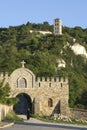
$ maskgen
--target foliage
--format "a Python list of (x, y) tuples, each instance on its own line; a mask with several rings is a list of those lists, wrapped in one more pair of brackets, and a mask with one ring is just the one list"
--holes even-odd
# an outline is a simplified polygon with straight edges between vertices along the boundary
[[(51, 25), (46, 21), (40, 24), (39, 24), (27, 22), (27, 24), (14, 27), (10, 26), (9, 28), (0, 28), (0, 72), (7, 72), (12, 73), (12, 71), (21, 66), (21, 62), (23, 59), (26, 63), (26, 67), (33, 71), (34, 72), (36, 76), (44, 76), (48, 77), (55, 76), (68, 76), (69, 78), (70, 85), (69, 89), (70, 93), (69, 103), (70, 107), (78, 107), (87, 108), (87, 99), (86, 101), (87, 91), (87, 59), (86, 59), (81, 56), (80, 55), (76, 56), (67, 44), (67, 42), (71, 45), (75, 44), (74, 43), (73, 39), (76, 39), (76, 42), (80, 42), (78, 43), (82, 45), (86, 48), (87, 51), (87, 29), (83, 29), (80, 27), (68, 28), (70, 27), (63, 27), (63, 35), (59, 36), (55, 36), (52, 34), (44, 35), (34, 32), (40, 30), (45, 31), (49, 31), (53, 32), (53, 25)], [(9, 93), (10, 89), (5, 88), (5, 92), (2, 91), (3, 89), (1, 86), (0, 88), (0, 102), (6, 103), (10, 104), (11, 100), (14, 102), (13, 99), (10, 99), (5, 96), (10, 96), (9, 95)], [(61, 58), (65, 60), (66, 64), (66, 68), (58, 69), (59, 70), (56, 69), (57, 63), (56, 63), (58, 58)], [(29, 30), (33, 30), (32, 34)], [(4, 96), (1, 96), (3, 92)], [(7, 90), (8, 93), (6, 93)]]
[(18, 99), (16, 98), (12, 98), (8, 97), (10, 96), (10, 88), (8, 83), (5, 84), (4, 80), (0, 82), (0, 103), (8, 105), (12, 105), (16, 103), (17, 103)]

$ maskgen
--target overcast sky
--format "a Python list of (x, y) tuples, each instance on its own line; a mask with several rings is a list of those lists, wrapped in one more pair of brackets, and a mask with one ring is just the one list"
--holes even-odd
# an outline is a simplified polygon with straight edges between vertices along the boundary
[(26, 24), (27, 22), (36, 23), (43, 23), (45, 21), (49, 22), (49, 24), (53, 24), (55, 18), (60, 18), (62, 20), (63, 26), (72, 27), (79, 26), (83, 28), (87, 28), (87, 0), (0, 0), (0, 27), (18, 26), (19, 25)]

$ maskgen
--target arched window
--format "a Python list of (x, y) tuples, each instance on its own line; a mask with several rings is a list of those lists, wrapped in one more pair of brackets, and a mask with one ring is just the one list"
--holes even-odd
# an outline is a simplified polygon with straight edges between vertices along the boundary
[(48, 106), (51, 107), (53, 106), (53, 101), (50, 97), (48, 100)]
[(22, 78), (18, 80), (18, 87), (25, 88), (27, 87), (27, 83), (25, 78)]

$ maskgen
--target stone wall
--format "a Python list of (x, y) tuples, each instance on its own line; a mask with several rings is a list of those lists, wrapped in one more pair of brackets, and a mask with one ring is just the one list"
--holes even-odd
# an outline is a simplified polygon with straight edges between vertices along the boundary
[(0, 104), (0, 121), (4, 119), (6, 115), (11, 108), (11, 107), (4, 105)]
[[(52, 78), (47, 78), (41, 77), (43, 78), (37, 78), (35, 85), (37, 86), (35, 86), (36, 90), (35, 93), (37, 93), (36, 98), (38, 95), (39, 109), (39, 113), (41, 113), (45, 115), (50, 115), (56, 113), (61, 113), (65, 114), (64, 113), (67, 114), (68, 109), (68, 105), (69, 91), (68, 79), (67, 78), (63, 78), (55, 77), (57, 78), (51, 77)], [(52, 99), (53, 103), (53, 106), (51, 107), (48, 106), (48, 100), (51, 99)], [(66, 113), (65, 112), (66, 110)]]
[(78, 121), (87, 121), (87, 110), (83, 109), (81, 109), (71, 108), (70, 111), (70, 117)]
[[(1, 80), (5, 77), (5, 82), (8, 82), (10, 84), (11, 90), (11, 97), (15, 97), (20, 94), (23, 93), (27, 94), (30, 98), (33, 105), (34, 111), (37, 114), (50, 115), (55, 113), (59, 113), (64, 114), (66, 115), (68, 111), (68, 107), (69, 91), (69, 87), (68, 78), (58, 77), (47, 77), (49, 78), (41, 77), (43, 78), (38, 77), (36, 78), (33, 72), (30, 70), (26, 68), (22, 67), (23, 68), (19, 68), (13, 71), (11, 75), (9, 77), (6, 73), (5, 76), (2, 74), (0, 76), (0, 80)], [(51, 101), (51, 103), (48, 102)]]

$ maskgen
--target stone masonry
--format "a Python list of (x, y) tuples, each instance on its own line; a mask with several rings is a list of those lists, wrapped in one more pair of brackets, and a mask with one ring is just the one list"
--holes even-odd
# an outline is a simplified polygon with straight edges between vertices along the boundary
[(59, 114), (67, 115), (69, 110), (68, 106), (69, 92), (69, 87), (68, 78), (64, 78), (54, 77), (49, 78), (41, 77), (43, 78), (37, 77), (36, 77), (32, 71), (24, 67), (24, 63), (22, 63), (22, 67), (17, 69), (12, 72), (10, 76), (6, 73), (5, 77), (2, 73), (0, 76), (0, 80), (3, 80), (1, 79), (5, 78), (5, 82), (8, 82), (11, 88), (11, 97), (15, 97), (20, 94), (23, 93), (29, 96), (31, 100), (31, 112), (36, 113), (34, 114), (44, 115), (48, 115)]

